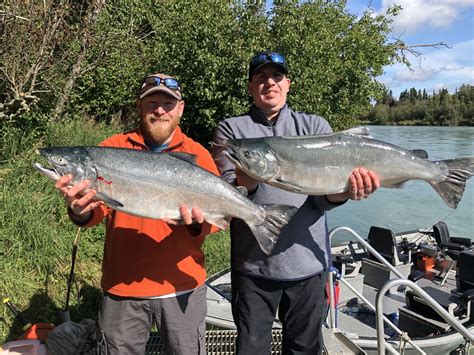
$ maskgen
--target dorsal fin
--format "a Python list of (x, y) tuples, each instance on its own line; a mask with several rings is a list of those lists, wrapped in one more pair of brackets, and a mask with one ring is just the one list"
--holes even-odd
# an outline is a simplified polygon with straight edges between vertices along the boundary
[(412, 152), (412, 153), (419, 157), (424, 159), (428, 159), (428, 155), (427, 151), (420, 149), (415, 149), (410, 151)]
[(353, 135), (362, 136), (369, 138), (371, 138), (368, 127), (364, 126), (358, 126), (339, 132), (341, 133), (349, 135)]
[(197, 155), (188, 153), (180, 152), (167, 152), (169, 153), (164, 153), (167, 154), (171, 155), (174, 157), (187, 162), (194, 164), (196, 164)]

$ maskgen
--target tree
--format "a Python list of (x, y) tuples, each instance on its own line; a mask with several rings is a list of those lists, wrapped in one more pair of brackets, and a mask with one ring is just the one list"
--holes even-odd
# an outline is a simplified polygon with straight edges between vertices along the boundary
[[(13, 73), (27, 73), (29, 67), (38, 68), (34, 88), (41, 112), (54, 118), (81, 115), (92, 116), (101, 121), (116, 118), (126, 121), (134, 120), (133, 109), (138, 83), (145, 74), (155, 72), (166, 72), (174, 75), (181, 81), (187, 105), (182, 122), (183, 129), (202, 142), (208, 142), (215, 126), (222, 118), (243, 113), (250, 106), (246, 86), (248, 62), (254, 52), (264, 49), (272, 49), (283, 52), (289, 62), (292, 85), (289, 101), (294, 109), (317, 113), (327, 118), (336, 130), (356, 124), (359, 116), (370, 109), (371, 100), (381, 100), (386, 89), (376, 79), (386, 65), (398, 61), (397, 52), (401, 41), (389, 41), (391, 16), (396, 14), (396, 8), (377, 16), (368, 10), (359, 18), (347, 12), (346, 1), (275, 1), (269, 12), (262, 1), (241, 2), (237, 0), (217, 1), (213, 0), (189, 1), (120, 0), (103, 4), (105, 0), (46, 0), (40, 3), (11, 0), (8, 5), (22, 16), (30, 14), (36, 25), (33, 29), (18, 25), (21, 21), (16, 18), (15, 26), (8, 24), (5, 38), (14, 43), (14, 36), (20, 37), (28, 57), (41, 59), (39, 67), (26, 63), (12, 69), (2, 68), (9, 78), (14, 78)], [(10, 59), (9, 64), (20, 63), (21, 51), (11, 46), (1, 57)], [(49, 32), (46, 50), (40, 51), (41, 35)], [(46, 14), (58, 21), (47, 21), (39, 14)]]
[(390, 19), (386, 16), (376, 16), (368, 10), (359, 18), (349, 13), (346, 8), (346, 1), (317, 1), (311, 2), (279, 1), (275, 5), (271, 19), (272, 40), (277, 43), (277, 48), (287, 55), (293, 81), (290, 98), (291, 104), (297, 109), (317, 113), (329, 119), (335, 129), (356, 124), (358, 117), (370, 109), (370, 99), (381, 99), (385, 88), (374, 79), (383, 72), (383, 66), (391, 64), (397, 49), (388, 41)]
[(67, 49), (64, 45), (71, 33), (68, 27), (68, 17), (73, 8), (73, 4), (66, 0), (53, 1), (47, 0), (39, 2), (31, 1), (10, 0), (4, 5), (3, 24), (1, 33), (2, 49), (0, 53), (0, 78), (4, 85), (1, 95), (0, 118), (7, 117), (11, 119), (19, 116), (30, 110), (33, 105), (39, 101), (39, 97), (52, 92), (51, 82), (60, 67), (64, 66)]

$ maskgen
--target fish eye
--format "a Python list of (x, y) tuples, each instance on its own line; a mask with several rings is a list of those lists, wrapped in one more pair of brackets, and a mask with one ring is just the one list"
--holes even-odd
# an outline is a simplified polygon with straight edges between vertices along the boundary
[(246, 158), (250, 158), (251, 157), (251, 153), (249, 151), (245, 151), (244, 154), (244, 155)]

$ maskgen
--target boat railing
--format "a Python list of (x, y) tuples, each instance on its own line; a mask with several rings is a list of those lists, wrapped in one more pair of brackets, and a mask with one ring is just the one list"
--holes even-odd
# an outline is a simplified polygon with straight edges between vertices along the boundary
[[(375, 306), (370, 303), (366, 298), (344, 279), (342, 274), (339, 280), (359, 297), (376, 313), (376, 322), (378, 354), (385, 354), (385, 347), (391, 354), (399, 354), (390, 344), (385, 341), (384, 332), (384, 323), (396, 331), (400, 337), (400, 341), (406, 341), (422, 354), (427, 354), (407, 336), (384, 315), (383, 310), (383, 298), (386, 292), (391, 288), (397, 286), (408, 286), (421, 298), (452, 326), (456, 330), (462, 335), (466, 342), (474, 342), (474, 336), (453, 316), (447, 311), (417, 284), (407, 279), (373, 248), (368, 242), (349, 227), (336, 227), (329, 234), (330, 241), (337, 232), (344, 231), (350, 234), (362, 244), (367, 250), (396, 275), (400, 278), (387, 281), (377, 293)], [(330, 324), (333, 329), (335, 325), (334, 285), (332, 281), (332, 273), (329, 274), (330, 288)]]
[(329, 237), (330, 241), (335, 234), (340, 231), (345, 231), (352, 235), (356, 239), (363, 245), (366, 250), (367, 250), (391, 271), (400, 278), (404, 279), (404, 276), (390, 263), (379, 253), (370, 245), (368, 241), (363, 238), (359, 235), (352, 229), (348, 227), (336, 227), (329, 233)]
[(378, 292), (376, 298), (376, 321), (378, 353), (380, 355), (385, 355), (385, 348), (393, 353), (397, 353), (389, 343), (386, 343), (384, 336), (384, 329), (383, 325), (384, 321), (383, 308), (383, 298), (386, 292), (393, 287), (398, 286), (405, 286), (410, 288), (432, 308), (456, 330), (461, 334), (466, 342), (474, 343), (474, 335), (470, 333), (468, 329), (462, 325), (460, 321), (453, 316), (440, 305), (427, 293), (419, 286), (415, 283), (406, 279), (394, 279), (386, 282)]
[[(347, 232), (360, 242), (360, 244), (389, 269), (401, 279), (405, 279), (401, 273), (396, 269), (384, 258), (363, 238), (352, 229), (348, 227), (338, 227), (329, 232), (329, 239), (331, 240), (334, 235), (338, 232), (343, 231)], [(335, 321), (335, 314), (336, 306), (334, 303), (334, 292), (333, 273), (329, 273), (329, 283), (331, 286), (329, 287), (330, 299), (330, 328), (336, 328)], [(377, 310), (375, 306), (348, 282), (344, 278), (341, 274), (339, 281), (341, 282), (346, 286), (368, 306), (372, 311), (377, 312)], [(403, 332), (382, 313), (382, 324), (385, 323), (397, 333), (400, 337), (400, 342), (402, 339)], [(412, 340), (408, 337), (404, 336), (403, 339), (409, 343), (415, 349), (422, 354), (426, 353)], [(391, 347), (387, 347), (388, 351), (394, 354), (399, 354)]]

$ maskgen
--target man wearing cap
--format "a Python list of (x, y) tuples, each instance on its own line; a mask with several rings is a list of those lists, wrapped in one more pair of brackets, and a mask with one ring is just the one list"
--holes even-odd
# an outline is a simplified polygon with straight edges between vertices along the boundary
[(281, 204), (294, 205), (299, 209), (287, 226), (283, 229), (272, 255), (268, 256), (260, 250), (250, 230), (241, 220), (233, 219), (230, 226), (231, 243), (232, 311), (238, 334), (236, 346), (238, 354), (270, 354), (272, 326), (277, 312), (283, 328), (282, 354), (321, 354), (323, 343), (321, 331), (326, 302), (324, 288), (327, 277), (327, 270), (331, 263), (328, 235), (325, 212), (344, 203), (349, 199), (358, 200), (365, 198), (381, 185), (377, 174), (363, 168), (355, 169), (349, 179), (349, 191), (342, 193), (324, 196), (307, 196), (286, 191), (255, 181), (238, 169), (226, 158), (220, 145), (225, 139), (253, 138), (276, 136), (296, 136), (325, 134), (333, 132), (329, 123), (321, 117), (291, 110), (286, 102), (291, 82), (287, 75), (288, 71), (286, 60), (281, 54), (270, 51), (258, 52), (250, 61), (248, 91), (253, 99), (253, 104), (246, 115), (225, 119), (219, 123), (214, 136), (215, 145), (213, 155), (222, 177), (230, 183), (247, 187), (250, 200), (263, 204)]
[[(70, 218), (76, 225), (90, 227), (96, 225), (105, 219), (106, 229), (101, 285), (104, 295), (98, 321), (98, 338), (101, 354), (144, 354), (153, 320), (157, 325), (167, 354), (205, 354), (205, 318), (207, 314), (204, 257), (201, 247), (205, 236), (219, 230), (204, 221), (201, 209), (194, 208), (190, 211), (184, 204), (180, 209), (183, 224), (179, 225), (173, 220), (155, 220), (138, 217), (110, 209), (100, 202), (92, 201), (96, 191), (82, 192), (89, 185), (85, 181), (68, 188), (71, 176), (64, 176), (58, 180), (55, 186), (65, 197)], [(218, 171), (212, 158), (206, 149), (181, 132), (179, 125), (185, 106), (178, 80), (167, 75), (155, 74), (145, 78), (140, 88), (136, 105), (141, 120), (137, 130), (115, 135), (101, 142), (99, 146), (127, 148), (160, 152), (183, 152), (196, 155), (198, 165), (217, 175)]]

